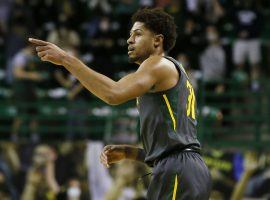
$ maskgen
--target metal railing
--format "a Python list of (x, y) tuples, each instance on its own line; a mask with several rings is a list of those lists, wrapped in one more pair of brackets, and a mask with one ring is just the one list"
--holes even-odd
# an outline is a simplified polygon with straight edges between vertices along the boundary
[[(265, 148), (270, 147), (270, 81), (266, 80), (262, 81), (260, 90), (252, 92), (249, 88), (248, 84), (229, 80), (215, 83), (200, 82), (197, 95), (199, 118), (198, 136), (203, 145), (217, 147), (244, 147)], [(20, 113), (17, 108), (12, 102), (12, 96), (9, 92), (0, 87), (0, 133), (0, 137), (5, 138), (12, 130), (12, 123), (15, 118), (22, 118), (25, 123), (20, 128), (20, 135), (27, 138), (31, 131), (27, 122), (35, 118), (38, 122), (38, 133), (43, 137), (64, 138), (69, 132), (74, 132), (75, 138), (85, 137), (93, 139), (103, 139), (108, 140), (119, 131), (135, 133), (139, 126), (134, 124), (138, 123), (138, 115), (135, 100), (119, 106), (109, 106), (99, 100), (95, 99), (90, 103), (84, 102), (68, 101), (64, 99), (49, 99), (44, 97), (39, 99), (35, 102), (24, 102), (25, 109), (33, 108), (34, 112), (30, 113)], [(215, 91), (215, 87), (222, 85), (223, 89)], [(131, 120), (127, 123), (125, 119)]]
[[(221, 91), (208, 90), (210, 84), (213, 88), (213, 84), (214, 83), (200, 83), (198, 99), (200, 106), (201, 113), (199, 123), (199, 136), (203, 144), (218, 147), (240, 147), (268, 148), (270, 143), (270, 117), (269, 119), (270, 111), (270, 82), (267, 80), (261, 80), (259, 84), (260, 88), (255, 91), (251, 90), (248, 82), (239, 82), (235, 80), (227, 80), (214, 84), (215, 85), (222, 85), (225, 89)], [(202, 112), (206, 106), (208, 110), (215, 109), (216, 116), (210, 116)]]

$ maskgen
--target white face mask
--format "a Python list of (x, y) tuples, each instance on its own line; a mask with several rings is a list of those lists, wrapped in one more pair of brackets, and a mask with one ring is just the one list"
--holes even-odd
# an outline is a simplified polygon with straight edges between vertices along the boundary
[(67, 193), (68, 199), (79, 199), (80, 195), (81, 195), (81, 191), (80, 188), (76, 187), (70, 187), (69, 189), (68, 187)]
[(208, 41), (211, 41), (209, 42), (213, 41), (217, 41), (218, 39), (218, 35), (215, 33), (210, 33), (212, 32), (206, 34), (208, 35), (206, 36)]
[(101, 24), (99, 25), (101, 30), (104, 31), (108, 31), (110, 27), (109, 21), (105, 20), (103, 20), (99, 23)]

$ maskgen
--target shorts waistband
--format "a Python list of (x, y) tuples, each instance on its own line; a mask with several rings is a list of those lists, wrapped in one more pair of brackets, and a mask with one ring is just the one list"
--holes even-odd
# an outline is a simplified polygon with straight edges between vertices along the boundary
[(187, 148), (180, 149), (176, 149), (169, 152), (164, 155), (163, 155), (155, 160), (153, 163), (154, 168), (158, 163), (158, 162), (171, 155), (177, 154), (179, 153), (190, 152), (197, 153), (201, 155), (201, 153), (199, 149), (196, 149), (191, 147), (187, 147)]

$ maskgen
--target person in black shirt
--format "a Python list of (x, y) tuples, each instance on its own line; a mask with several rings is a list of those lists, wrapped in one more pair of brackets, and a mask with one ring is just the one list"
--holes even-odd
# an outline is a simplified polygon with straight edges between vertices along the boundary
[(130, 32), (130, 36), (127, 41), (128, 45), (128, 55), (130, 61), (139, 65), (138, 70), (124, 77), (117, 82), (87, 67), (79, 60), (73, 56), (68, 54), (64, 51), (55, 45), (46, 41), (30, 38), (29, 41), (36, 45), (37, 55), (44, 61), (48, 61), (57, 65), (62, 65), (78, 79), (88, 90), (108, 104), (113, 105), (117, 105), (125, 102), (129, 100), (137, 98), (138, 108), (140, 113), (141, 131), (141, 136), (144, 148), (142, 149), (134, 146), (122, 145), (109, 145), (104, 148), (100, 158), (102, 163), (106, 166), (124, 159), (130, 159), (145, 162), (149, 165), (154, 167), (151, 181), (146, 198), (151, 200), (164, 199), (186, 199), (190, 200), (195, 199), (205, 200), (209, 198), (211, 183), (210, 175), (207, 167), (202, 159), (200, 152), (201, 147), (196, 135), (197, 116), (196, 109), (196, 101), (193, 88), (187, 75), (181, 64), (174, 59), (164, 55), (173, 48), (176, 38), (176, 27), (172, 17), (160, 9), (155, 8), (153, 9), (142, 9), (136, 12), (132, 17), (133, 25)]

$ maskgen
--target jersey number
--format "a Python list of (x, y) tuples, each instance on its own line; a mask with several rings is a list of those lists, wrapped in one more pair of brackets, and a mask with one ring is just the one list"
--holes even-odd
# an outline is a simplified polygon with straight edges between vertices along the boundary
[(193, 118), (191, 119), (195, 119), (195, 97), (193, 88), (189, 81), (187, 79), (186, 85), (189, 91), (188, 101), (186, 107), (187, 105), (187, 116)]

